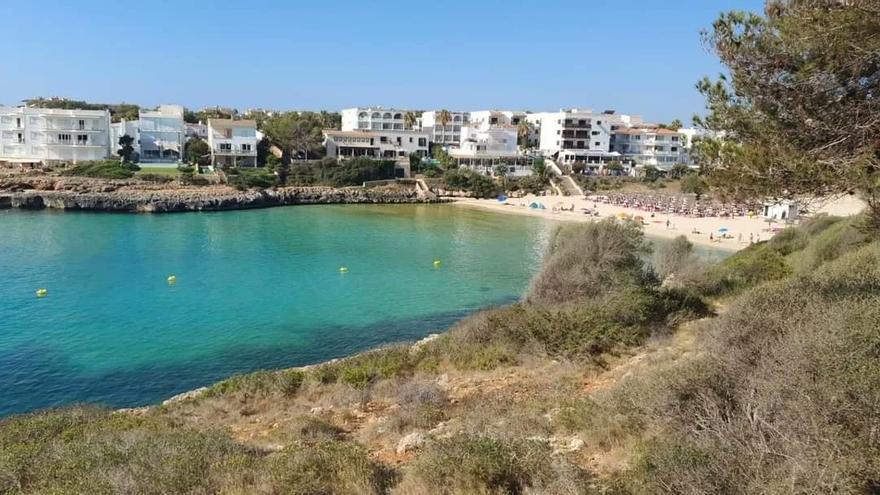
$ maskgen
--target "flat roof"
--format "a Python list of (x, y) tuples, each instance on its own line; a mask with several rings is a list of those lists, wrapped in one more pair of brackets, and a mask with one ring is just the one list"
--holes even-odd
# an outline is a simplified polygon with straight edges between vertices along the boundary
[(256, 120), (244, 120), (222, 119), (218, 119), (208, 118), (208, 126), (214, 128), (222, 128), (241, 127), (256, 128)]

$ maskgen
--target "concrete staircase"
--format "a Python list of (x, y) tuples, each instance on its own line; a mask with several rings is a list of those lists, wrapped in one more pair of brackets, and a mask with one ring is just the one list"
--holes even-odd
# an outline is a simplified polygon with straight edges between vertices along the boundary
[(577, 184), (571, 176), (562, 176), (558, 178), (560, 187), (563, 191), (563, 195), (568, 196), (584, 196), (584, 192), (581, 187)]

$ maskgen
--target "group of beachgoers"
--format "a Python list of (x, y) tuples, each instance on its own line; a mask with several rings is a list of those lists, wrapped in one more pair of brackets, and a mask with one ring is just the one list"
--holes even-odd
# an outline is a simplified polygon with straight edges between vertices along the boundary
[(651, 213), (660, 213), (694, 217), (738, 217), (755, 216), (760, 210), (761, 204), (752, 202), (723, 202), (712, 199), (698, 199), (692, 194), (668, 194), (637, 192), (619, 192), (606, 194), (590, 196), (590, 199), (594, 202), (635, 209)]

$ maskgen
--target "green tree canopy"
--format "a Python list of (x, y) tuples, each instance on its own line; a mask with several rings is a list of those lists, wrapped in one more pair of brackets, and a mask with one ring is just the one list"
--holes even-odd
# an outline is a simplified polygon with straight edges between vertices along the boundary
[(209, 144), (205, 141), (196, 137), (194, 137), (187, 140), (184, 150), (184, 155), (186, 162), (192, 164), (205, 165), (210, 163), (210, 156), (211, 152)]
[(288, 112), (275, 115), (266, 119), (263, 124), (263, 130), (272, 143), (282, 150), (282, 161), (285, 165), (289, 164), (291, 159), (300, 158), (306, 159), (319, 157), (323, 155), (323, 133), (325, 118), (320, 114), (309, 112)]
[(704, 79), (696, 86), (706, 96), (708, 115), (694, 122), (711, 131), (724, 131), (726, 137), (718, 143), (705, 147), (711, 152), (707, 161), (712, 182), (723, 193), (737, 197), (792, 197), (859, 192), (868, 203), (873, 227), (880, 228), (880, 51), (880, 0), (770, 0), (763, 15), (740, 12), (723, 13), (703, 39), (714, 49), (730, 74), (715, 81)]

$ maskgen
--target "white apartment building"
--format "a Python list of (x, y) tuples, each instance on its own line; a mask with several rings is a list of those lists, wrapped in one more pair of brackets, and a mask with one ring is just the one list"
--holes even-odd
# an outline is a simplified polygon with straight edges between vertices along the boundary
[(470, 119), (473, 125), (477, 127), (484, 128), (501, 125), (518, 126), (520, 122), (526, 120), (527, 113), (522, 111), (496, 110), (485, 110), (481, 111), (474, 111), (470, 112)]
[(620, 154), (622, 161), (640, 167), (652, 166), (665, 171), (671, 169), (673, 165), (684, 162), (686, 155), (684, 144), (684, 135), (677, 131), (650, 126), (642, 126), (638, 127), (621, 127), (614, 131), (611, 144), (611, 149)]
[(198, 123), (185, 123), (185, 133), (187, 139), (192, 138), (197, 138), (205, 140), (209, 139), (208, 138), (208, 128), (207, 124), (200, 122)]
[(105, 159), (110, 155), (111, 144), (109, 135), (110, 115), (107, 110), (74, 110), (21, 107), (0, 107), (0, 162), (11, 164), (26, 164), (89, 161)]
[(538, 131), (538, 146), (542, 154), (555, 158), (558, 164), (570, 168), (579, 165), (591, 171), (599, 172), (603, 164), (620, 159), (610, 149), (610, 141), (613, 125), (624, 125), (621, 116), (609, 112), (596, 113), (591, 110), (567, 109), (556, 112), (546, 112), (529, 114), (527, 118), (531, 121)]
[(156, 110), (146, 111), (142, 109), (139, 113), (139, 120), (131, 121), (122, 121), (112, 124), (110, 131), (110, 137), (113, 144), (113, 152), (118, 151), (118, 139), (124, 135), (128, 135), (135, 139), (133, 145), (139, 161), (156, 166), (177, 166), (182, 157), (185, 142), (188, 134), (194, 130), (187, 127), (183, 120), (183, 107), (178, 105), (161, 105)]
[(140, 153), (140, 162), (175, 164), (179, 163), (182, 157), (186, 136), (186, 131), (183, 118), (184, 108), (178, 105), (160, 105), (155, 111), (139, 111), (138, 136), (138, 146), (136, 150)]
[(428, 133), (422, 131), (410, 130), (373, 131), (365, 130), (344, 131), (325, 130), (324, 133), (327, 156), (339, 159), (359, 157), (363, 156), (380, 159), (391, 159), (406, 163), (412, 153), (424, 158), (428, 155), (429, 137)]
[(532, 174), (531, 166), (533, 161), (532, 157), (521, 155), (517, 145), (517, 127), (510, 125), (496, 125), (487, 128), (467, 127), (462, 128), (462, 134), (460, 146), (456, 149), (450, 149), (449, 153), (457, 162), (459, 166), (487, 175), (495, 175), (499, 166), (505, 167), (505, 174), (511, 176), (527, 176)]
[(257, 167), (257, 139), (256, 122), (252, 120), (208, 119), (208, 143), (211, 150), (211, 166), (220, 168), (237, 167)]
[(378, 107), (357, 107), (341, 110), (341, 130), (345, 131), (366, 130), (380, 131), (383, 130), (396, 130), (401, 131), (406, 130), (405, 121), (405, 117), (407, 113), (413, 111)]
[(454, 147), (458, 147), (462, 139), (462, 128), (470, 123), (470, 112), (449, 111), (449, 119), (445, 125), (441, 125), (439, 118), (442, 111), (428, 111), (422, 113), (419, 122), (419, 126), (421, 130), (429, 134), (431, 142), (445, 146)]

